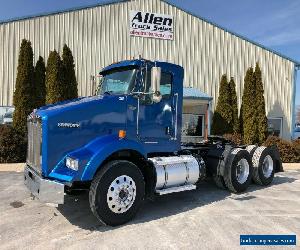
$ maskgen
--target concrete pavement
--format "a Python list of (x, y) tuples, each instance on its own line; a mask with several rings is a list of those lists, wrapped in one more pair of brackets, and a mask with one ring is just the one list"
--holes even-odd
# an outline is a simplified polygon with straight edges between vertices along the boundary
[[(7, 249), (137, 249), (241, 249), (239, 242), (239, 234), (296, 234), (300, 238), (300, 170), (290, 170), (283, 173), (276, 174), (273, 185), (268, 187), (263, 187), (252, 185), (246, 193), (236, 195), (216, 188), (213, 183), (205, 182), (200, 185), (198, 190), (158, 197), (155, 201), (146, 201), (136, 218), (132, 222), (116, 228), (101, 226), (90, 211), (86, 192), (78, 196), (67, 196), (66, 203), (57, 207), (41, 203), (37, 200), (33, 200), (23, 184), (23, 174), (16, 172), (0, 172), (0, 249)], [(248, 249), (259, 249), (256, 247), (242, 247)]]

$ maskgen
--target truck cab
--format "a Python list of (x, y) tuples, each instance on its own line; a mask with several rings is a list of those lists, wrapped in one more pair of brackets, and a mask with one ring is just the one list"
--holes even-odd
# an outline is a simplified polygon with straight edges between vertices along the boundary
[[(28, 118), (28, 145), (27, 160), (24, 173), (25, 184), (33, 195), (45, 202), (64, 203), (65, 191), (85, 187), (89, 192), (90, 209), (100, 221), (109, 225), (120, 225), (133, 218), (145, 197), (195, 189), (197, 182), (209, 175), (218, 177), (217, 181), (227, 183), (230, 189), (236, 192), (244, 191), (251, 182), (253, 169), (250, 152), (243, 148), (237, 148), (221, 140), (217, 143), (195, 143), (182, 145), (181, 140), (184, 71), (182, 67), (171, 63), (138, 59), (111, 64), (100, 71), (101, 79), (96, 95), (49, 105), (34, 111)], [(272, 180), (277, 158), (270, 152), (271, 156), (266, 181)], [(225, 176), (239, 169), (235, 182)], [(230, 173), (226, 172), (225, 163), (230, 158)], [(237, 181), (242, 175), (241, 182)]]

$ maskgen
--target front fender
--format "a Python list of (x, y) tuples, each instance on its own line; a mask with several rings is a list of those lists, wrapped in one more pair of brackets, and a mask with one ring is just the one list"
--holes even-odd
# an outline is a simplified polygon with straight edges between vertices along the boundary
[[(121, 139), (116, 135), (109, 135), (105, 136), (99, 137), (82, 147), (76, 150), (69, 152), (57, 165), (50, 174), (49, 177), (60, 180), (65, 182), (82, 181), (88, 181), (92, 180), (96, 172), (103, 162), (107, 158), (114, 153), (123, 150), (133, 150), (138, 152), (146, 158), (146, 153), (142, 144), (138, 142), (124, 138), (125, 139)], [(79, 167), (78, 171), (75, 171), (66, 167), (65, 164), (65, 160), (68, 156), (75, 159), (78, 159), (79, 163)]]
[(82, 181), (87, 181), (92, 180), (97, 170), (104, 160), (114, 153), (123, 150), (133, 150), (138, 152), (146, 158), (146, 153), (141, 143), (131, 140), (125, 138), (121, 139), (117, 136), (106, 136), (92, 142), (91, 144), (87, 145), (88, 149), (94, 152), (93, 156), (87, 164), (81, 178)]

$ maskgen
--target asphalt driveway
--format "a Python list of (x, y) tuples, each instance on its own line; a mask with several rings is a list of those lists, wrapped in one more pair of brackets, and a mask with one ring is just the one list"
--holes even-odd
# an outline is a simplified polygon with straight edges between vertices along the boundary
[[(101, 226), (90, 211), (86, 192), (77, 196), (67, 196), (66, 204), (57, 206), (41, 203), (37, 200), (33, 200), (23, 184), (23, 173), (11, 172), (0, 172), (0, 249), (87, 249), (119, 249), (123, 248), (128, 249), (228, 249), (240, 249), (239, 240), (240, 234), (295, 234), (300, 238), (300, 170), (290, 170), (283, 173), (277, 174), (272, 186), (265, 188), (253, 185), (249, 188), (248, 192), (238, 195), (217, 189), (212, 183), (208, 182), (201, 184), (198, 190), (158, 197), (153, 201), (147, 201), (134, 220), (128, 224), (116, 228)], [(242, 247), (246, 249), (259, 249), (256, 247)], [(297, 246), (300, 245), (298, 238)]]

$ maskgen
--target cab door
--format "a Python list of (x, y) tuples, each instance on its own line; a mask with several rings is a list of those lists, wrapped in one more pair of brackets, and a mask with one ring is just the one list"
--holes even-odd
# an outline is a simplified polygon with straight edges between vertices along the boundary
[[(160, 102), (157, 103), (153, 102), (151, 94), (146, 94), (142, 96), (140, 100), (139, 113), (139, 134), (140, 140), (146, 143), (157, 143), (164, 142), (168, 141), (172, 139), (174, 135), (174, 111), (175, 111), (172, 98), (172, 83), (173, 77), (171, 72), (163, 71), (162, 69), (160, 88), (161, 93), (162, 97)], [(151, 92), (151, 69), (149, 66), (146, 70), (144, 80), (144, 92), (147, 93)]]

